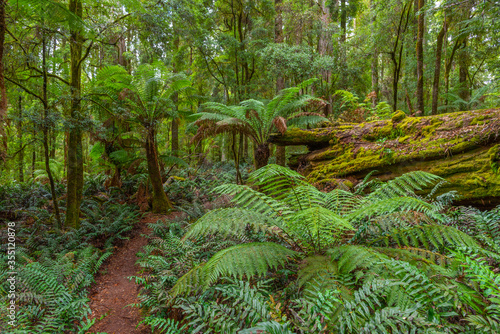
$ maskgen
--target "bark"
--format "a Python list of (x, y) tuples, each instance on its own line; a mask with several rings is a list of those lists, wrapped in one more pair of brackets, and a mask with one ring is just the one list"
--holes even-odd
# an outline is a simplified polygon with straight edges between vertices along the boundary
[(417, 110), (424, 114), (424, 77), (423, 79), (424, 71), (423, 43), (424, 35), (424, 14), (423, 10), (424, 4), (424, 0), (418, 0), (418, 11), (420, 12), (418, 16), (418, 30), (416, 47), (417, 69), (417, 106), (416, 104)]
[(264, 144), (254, 145), (254, 157), (255, 169), (258, 169), (267, 165), (270, 155), (269, 143), (265, 143)]
[(340, 3), (340, 12), (341, 10), (340, 16), (341, 38), (341, 42), (345, 42), (346, 40), (346, 33), (347, 19), (346, 6), (346, 2), (345, 0), (341, 0)]
[[(179, 120), (178, 118), (174, 118), (172, 119), (171, 128), (171, 149), (173, 153), (174, 156), (178, 157), (179, 155)], [(173, 94), (172, 98), (175, 108), (177, 108), (178, 100), (178, 94), (177, 92)]]
[[(32, 154), (31, 169), (31, 178), (34, 179), (34, 174), (36, 162), (36, 148), (33, 144)], [(32, 134), (34, 139), (35, 137), (36, 139), (36, 134), (34, 130)]]
[[(283, 43), (282, 20), (282, 15), (281, 10), (282, 0), (275, 0), (276, 17), (275, 20), (275, 43)], [(286, 147), (282, 146), (276, 146), (276, 162), (278, 165), (285, 166), (286, 162)], [(276, 82), (276, 94), (285, 88), (285, 82), (283, 76), (278, 76)]]
[(172, 119), (171, 130), (171, 149), (173, 153), (172, 153), (175, 157), (179, 156), (179, 123), (178, 119)]
[(49, 181), (51, 191), (51, 195), (57, 223), (57, 228), (61, 228), (62, 224), (59, 209), (53, 176), (50, 167), (50, 158), (49, 137), (49, 133), (48, 114), (49, 110), (47, 93), (48, 87), (48, 82), (46, 62), (46, 43), (45, 34), (43, 31), (42, 36), (42, 65), (43, 79), (42, 94), (44, 111), (43, 132), (43, 143), (44, 149), (45, 167)]
[(391, 59), (393, 63), (394, 67), (393, 72), (393, 80), (392, 84), (393, 92), (393, 110), (396, 111), (397, 110), (398, 96), (398, 86), (402, 65), (404, 42), (403, 44), (404, 35), (407, 29), (411, 12), (411, 8), (412, 2), (410, 1), (409, 3), (405, 4), (402, 11), (399, 20), (395, 43), (394, 41), (393, 49), (390, 53)]
[[(333, 47), (332, 44), (332, 34), (330, 29), (331, 21), (331, 17), (329, 8), (326, 0), (321, 0), (321, 9), (322, 13), (320, 19), (322, 27), (321, 34), (318, 43), (318, 53), (321, 55), (331, 55)], [(331, 82), (331, 70), (326, 70), (322, 72), (322, 77), (325, 84), (330, 88)], [(327, 99), (329, 103), (325, 106), (325, 116), (328, 117), (332, 112), (332, 96), (328, 93)]]
[[(275, 9), (276, 13), (275, 22), (275, 27), (274, 34), (275, 32), (274, 41), (276, 43), (283, 43), (284, 39), (283, 36), (282, 25), (283, 27), (282, 16), (282, 0), (275, 0)], [(279, 75), (276, 80), (276, 94), (280, 91), (285, 88), (285, 83), (283, 75)]]
[(439, 86), (441, 66), (442, 50), (443, 44), (443, 40), (447, 30), (447, 23), (445, 18), (443, 22), (443, 25), (437, 37), (436, 55), (435, 60), (435, 65), (434, 78), (432, 92), (432, 112), (431, 110), (432, 115), (437, 115), (438, 104)]
[[(81, 75), (82, 47), (83, 39), (81, 35), (78, 31), (72, 31), (70, 38), (70, 80), (71, 100), (70, 109), (68, 117), (72, 126), (69, 131), (68, 139), (67, 166), (67, 193), (66, 216), (66, 226), (75, 228), (79, 228), (80, 224), (79, 219), (83, 185), (83, 167), (82, 144), (82, 131), (79, 124), (81, 109), (80, 98), (81, 100)], [(83, 8), (81, 0), (69, 0), (69, 10), (77, 16), (82, 17)]]
[(403, 117), (396, 115), (390, 120), (367, 122), (360, 124), (345, 124), (319, 129), (301, 130), (295, 129), (282, 135), (278, 134), (271, 136), (270, 143), (285, 145), (306, 145), (311, 148), (308, 154), (292, 157), (288, 164), (307, 176), (307, 181), (329, 189), (343, 183), (352, 185), (361, 180), (371, 171), (376, 171), (374, 175), (386, 180), (391, 179), (407, 172), (420, 170), (429, 172), (444, 178), (450, 183), (442, 184), (441, 192), (457, 190), (464, 200), (472, 202), (493, 200), (500, 204), (500, 179), (498, 175), (500, 164), (500, 109), (485, 109), (420, 117)]
[(236, 147), (236, 133), (234, 132), (232, 132), (232, 140), (231, 147), (234, 158), (236, 173), (236, 184), (242, 184), (242, 179), (239, 167), (239, 164), (240, 156)]
[(453, 62), (454, 56), (456, 52), (461, 44), (460, 40), (457, 40), (454, 45), (451, 52), (450, 56), (446, 62), (445, 67), (445, 76), (444, 74), (445, 82), (445, 93), (446, 95), (445, 106), (448, 106), (448, 95), (447, 95), (449, 91), (449, 79)]
[(378, 98), (380, 89), (379, 88), (378, 64), (378, 52), (379, 51), (375, 50), (372, 57), (371, 70), (371, 89), (374, 94), (373, 95), (371, 99), (372, 101), (372, 107), (375, 108), (377, 103)]
[[(470, 92), (467, 78), (468, 76), (468, 60), (467, 43), (467, 39), (464, 39), (462, 49), (459, 56), (459, 81), (460, 87), (459, 96), (462, 100), (467, 101), (470, 99)], [(461, 110), (463, 110), (467, 107), (463, 103), (460, 107)]]
[(19, 120), (17, 124), (17, 136), (19, 144), (18, 170), (19, 176), (19, 180), (20, 182), (24, 182), (24, 158), (23, 137), (23, 127), (22, 120), (23, 116), (22, 103), (22, 98), (23, 97), (19, 96), (18, 101), (18, 114)]
[(4, 78), (4, 64), (3, 60), (5, 35), (6, 28), (5, 13), (5, 9), (7, 0), (0, 0), (0, 134), (1, 140), (2, 150), (0, 150), (0, 159), (3, 158), (6, 153), (7, 149), (7, 137), (4, 125), (8, 122), (7, 117), (7, 96)]
[(155, 128), (149, 127), (147, 131), (145, 146), (149, 177), (153, 188), (152, 209), (154, 213), (166, 213), (170, 211), (173, 207), (163, 188), (162, 178), (161, 177), (157, 154), (157, 151), (155, 143)]

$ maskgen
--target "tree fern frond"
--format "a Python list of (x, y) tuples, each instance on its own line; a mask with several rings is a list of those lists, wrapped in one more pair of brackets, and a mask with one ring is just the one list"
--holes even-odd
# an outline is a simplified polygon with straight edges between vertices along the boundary
[(305, 258), (301, 263), (300, 268), (298, 272), (298, 283), (300, 287), (315, 280), (319, 277), (326, 277), (326, 279), (332, 279), (334, 275), (338, 274), (338, 267), (337, 262), (333, 261), (329, 256), (316, 255)]
[(288, 206), (282, 202), (254, 190), (247, 186), (230, 184), (215, 187), (213, 191), (220, 194), (231, 195), (232, 197), (231, 201), (246, 209), (258, 212), (264, 215), (268, 215), (276, 219), (284, 219), (289, 216), (292, 212)]
[(379, 263), (381, 258), (386, 258), (386, 256), (374, 250), (374, 249), (362, 246), (350, 245), (345, 245), (328, 250), (327, 254), (329, 254), (333, 260), (338, 260), (338, 268), (339, 272), (344, 273), (348, 273), (352, 272), (355, 268), (369, 268), (374, 266)]
[(421, 189), (437, 181), (442, 181), (442, 178), (433, 174), (421, 171), (413, 171), (404, 174), (394, 179), (384, 183), (381, 183), (378, 188), (366, 197), (366, 201), (381, 200), (402, 196), (404, 197), (413, 195), (416, 191), (423, 190)]
[(381, 241), (387, 245), (391, 242), (395, 243), (400, 247), (417, 247), (422, 246), (426, 249), (431, 249), (431, 245), (435, 249), (442, 249), (444, 246), (449, 245), (459, 247), (467, 246), (473, 248), (479, 248), (479, 246), (473, 238), (453, 227), (440, 225), (424, 225), (422, 226), (416, 226), (405, 229), (394, 229), (390, 234), (374, 240), (371, 244)]
[(249, 225), (254, 231), (270, 231), (272, 226), (276, 224), (270, 217), (254, 210), (235, 208), (224, 208), (210, 211), (192, 224), (183, 239), (194, 238), (210, 234), (218, 233), (225, 237), (230, 236), (241, 236)]
[(363, 203), (365, 205), (349, 214), (349, 219), (354, 220), (354, 221), (389, 214), (395, 212), (404, 212), (415, 211), (420, 212), (437, 221), (441, 221), (443, 218), (437, 211), (435, 206), (420, 199), (412, 197), (393, 197), (372, 202), (368, 201)]
[(240, 279), (244, 276), (249, 277), (264, 275), (269, 269), (276, 268), (288, 261), (288, 257), (293, 257), (297, 254), (295, 252), (275, 243), (264, 242), (262, 243), (252, 243), (236, 245), (218, 252), (204, 265), (203, 271), (206, 276), (206, 284), (207, 286), (214, 282), (221, 276), (227, 276), (236, 277)]

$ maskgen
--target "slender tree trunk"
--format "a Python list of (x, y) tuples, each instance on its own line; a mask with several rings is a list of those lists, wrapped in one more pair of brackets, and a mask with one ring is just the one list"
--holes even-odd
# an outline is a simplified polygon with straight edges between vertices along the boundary
[(6, 131), (3, 125), (7, 123), (7, 96), (4, 79), (4, 65), (3, 61), (4, 49), (5, 34), (6, 28), (5, 13), (5, 9), (7, 0), (0, 0), (0, 138), (1, 136), (0, 143), (3, 149), (0, 149), (0, 159), (4, 158), (7, 151), (7, 138)]
[(45, 167), (49, 181), (51, 191), (51, 195), (57, 223), (57, 228), (61, 228), (62, 224), (59, 209), (53, 176), (50, 167), (50, 158), (49, 154), (50, 152), (48, 135), (49, 135), (48, 113), (49, 109), (47, 92), (48, 88), (48, 82), (46, 62), (46, 43), (45, 34), (43, 31), (42, 36), (42, 62), (43, 82), (42, 89), (44, 109), (43, 132), (43, 143), (44, 149)]
[[(171, 149), (172, 151), (174, 156), (178, 157), (179, 155), (179, 120), (178, 118), (174, 118), (172, 119), (171, 128)], [(177, 108), (178, 100), (178, 93), (174, 93), (172, 97), (172, 100), (175, 106), (175, 108)]]
[(346, 40), (346, 35), (347, 17), (346, 0), (341, 0), (340, 3), (340, 16), (341, 36), (341, 42), (345, 42)]
[(55, 129), (51, 129), (50, 134), (51, 141), (50, 150), (50, 157), (53, 159), (55, 159), (56, 153), (57, 135), (57, 133)]
[(166, 194), (164, 190), (158, 161), (157, 153), (157, 149), (155, 143), (155, 131), (154, 127), (150, 127), (146, 129), (147, 131), (145, 146), (149, 177), (152, 185), (153, 191), (152, 209), (154, 213), (166, 213), (173, 208), (173, 206)]
[[(31, 178), (34, 179), (34, 174), (36, 162), (36, 149), (35, 145), (33, 145), (32, 152), (31, 170)], [(35, 137), (36, 139), (36, 133), (34, 129), (32, 135), (34, 140)]]
[(449, 79), (453, 62), (454, 56), (457, 50), (461, 43), (460, 40), (457, 40), (454, 45), (451, 53), (450, 56), (446, 62), (445, 67), (445, 93), (446, 95), (445, 106), (448, 106), (449, 100), (448, 101), (449, 85)]
[[(276, 12), (275, 23), (275, 32), (274, 43), (283, 43), (284, 38), (283, 37), (283, 33), (282, 28), (283, 24), (282, 17), (282, 0), (275, 0), (275, 8)], [(278, 165), (285, 166), (286, 160), (286, 146), (278, 146), (276, 149), (276, 162)], [(276, 78), (276, 93), (280, 92), (281, 90), (285, 88), (285, 82), (284, 77), (281, 75)]]
[[(236, 170), (236, 183), (238, 184), (242, 184), (242, 179), (239, 167), (239, 163), (240, 159), (239, 150), (237, 150), (236, 139), (236, 133), (234, 132), (232, 132), (232, 149), (234, 157), (235, 166)], [(240, 137), (241, 139), (241, 134)]]
[(19, 144), (19, 153), (18, 164), (19, 180), (20, 182), (24, 182), (24, 159), (23, 138), (23, 127), (22, 120), (23, 116), (22, 103), (22, 98), (23, 97), (19, 96), (18, 101), (18, 115), (19, 119), (17, 125), (17, 136)]
[(372, 100), (372, 107), (375, 108), (378, 99), (380, 87), (379, 89), (378, 61), (378, 50), (375, 49), (372, 57), (371, 70), (371, 89), (374, 94), (373, 93)]
[(423, 8), (424, 6), (424, 0), (418, 0), (418, 9), (419, 13), (418, 18), (418, 28), (416, 48), (417, 68), (417, 103), (416, 107), (418, 111), (420, 111), (423, 116), (424, 114), (424, 65), (423, 49), (424, 29), (425, 24)]
[[(458, 61), (459, 69), (459, 86), (460, 84), (459, 96), (462, 100), (467, 101), (470, 99), (470, 92), (467, 78), (468, 74), (468, 62), (467, 41), (467, 37), (465, 37)], [(461, 103), (460, 109), (465, 111), (466, 105)]]
[(258, 169), (267, 165), (270, 155), (269, 143), (265, 143), (264, 144), (254, 145), (254, 154), (255, 168)]
[(437, 41), (435, 63), (435, 67), (433, 84), (432, 93), (432, 115), (437, 115), (438, 104), (439, 86), (441, 66), (442, 50), (444, 37), (446, 33), (447, 27), (446, 17), (443, 22), (443, 25), (437, 37)]
[[(81, 110), (80, 98), (81, 100), (81, 76), (82, 44), (83, 40), (81, 34), (77, 31), (72, 31), (70, 39), (70, 69), (71, 109), (68, 115), (72, 126), (69, 131), (68, 145), (67, 178), (66, 226), (75, 228), (79, 228), (80, 224), (79, 218), (83, 184), (83, 168), (82, 145), (82, 132), (78, 121), (79, 121)], [(69, 0), (69, 10), (77, 16), (82, 17), (83, 8), (81, 0)]]

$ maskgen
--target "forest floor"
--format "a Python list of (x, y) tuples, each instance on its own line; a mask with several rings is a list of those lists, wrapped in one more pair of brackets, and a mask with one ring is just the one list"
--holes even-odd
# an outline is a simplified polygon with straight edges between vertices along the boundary
[[(90, 292), (90, 304), (92, 312), (91, 318), (97, 318), (96, 322), (87, 333), (127, 334), (141, 334), (152, 333), (148, 326), (142, 325), (135, 327), (142, 321), (143, 317), (139, 308), (127, 305), (139, 303), (138, 295), (139, 291), (139, 286), (127, 278), (138, 275), (139, 267), (135, 265), (137, 259), (136, 254), (147, 244), (148, 240), (142, 235), (147, 234), (151, 231), (146, 225), (169, 216), (147, 213), (134, 228), (128, 240), (119, 245), (115, 250), (113, 254), (102, 267)], [(170, 215), (175, 216), (177, 212)], [(99, 320), (102, 316), (103, 320)]]

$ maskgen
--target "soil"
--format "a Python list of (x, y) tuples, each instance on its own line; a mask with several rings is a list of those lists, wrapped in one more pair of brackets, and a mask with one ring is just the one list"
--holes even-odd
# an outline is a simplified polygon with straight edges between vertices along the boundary
[[(143, 325), (137, 326), (143, 319), (139, 308), (127, 305), (139, 303), (138, 295), (139, 287), (134, 280), (129, 280), (128, 277), (136, 276), (140, 268), (134, 264), (139, 259), (135, 256), (147, 243), (147, 239), (142, 235), (150, 232), (147, 224), (156, 222), (157, 220), (168, 217), (164, 215), (157, 215), (149, 213), (142, 218), (140, 222), (136, 225), (129, 238), (115, 249), (114, 253), (100, 269), (100, 273), (90, 292), (90, 305), (92, 312), (91, 318), (97, 318), (96, 322), (87, 333), (128, 334), (147, 334), (151, 333), (150, 327)], [(177, 215), (174, 212), (172, 216)]]

